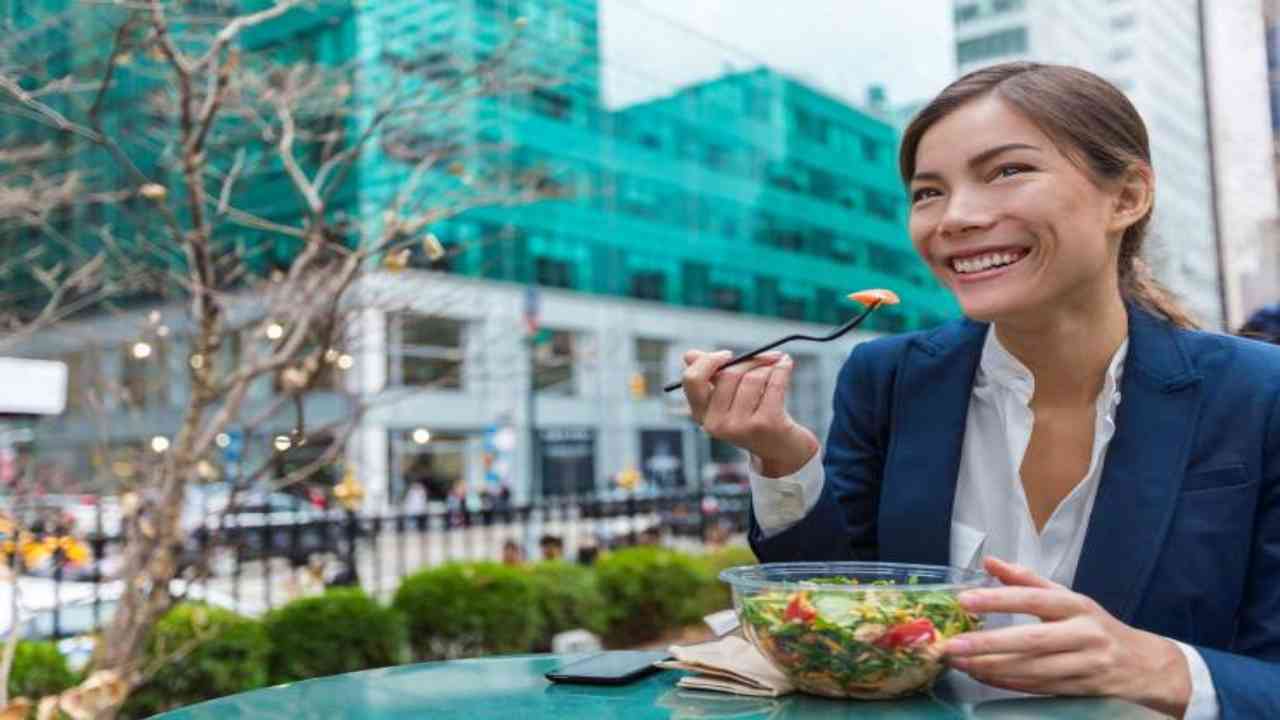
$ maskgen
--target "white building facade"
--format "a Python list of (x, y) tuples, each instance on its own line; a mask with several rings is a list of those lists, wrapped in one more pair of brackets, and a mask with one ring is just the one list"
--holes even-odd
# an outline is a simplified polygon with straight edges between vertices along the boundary
[[(829, 326), (542, 288), (536, 302), (543, 341), (532, 348), (526, 340), (526, 287), (423, 270), (410, 270), (367, 277), (357, 294), (367, 309), (360, 311), (337, 382), (368, 403), (337, 474), (352, 470), (365, 488), (365, 512), (392, 511), (403, 504), (412, 483), (423, 483), (437, 500), (450, 493), (474, 502), (505, 484), (514, 499), (615, 489), (618, 474), (633, 469), (641, 475), (640, 487), (675, 489), (746, 481), (743, 453), (711, 440), (690, 421), (681, 392), (664, 394), (660, 385), (680, 379), (683, 352), (689, 348), (746, 350), (791, 333), (826, 334)], [(46, 477), (78, 480), (84, 491), (112, 492), (130, 465), (114, 449), (166, 448), (179, 418), (187, 390), (181, 307), (159, 316), (167, 329), (163, 342), (152, 337), (145, 358), (137, 357), (135, 337), (158, 322), (151, 309), (65, 324), (34, 339), (20, 354), (66, 361), (73, 389), (98, 384), (133, 390), (127, 402), (111, 392), (96, 406), (73, 391), (66, 413), (40, 426), (38, 454)], [(855, 331), (840, 340), (822, 344), (801, 342), (783, 348), (797, 360), (789, 402), (793, 416), (824, 438), (831, 419), (831, 400), (837, 374), (853, 345), (874, 335)], [(292, 428), (278, 424), (259, 427), (235, 442), (244, 448), (234, 465), (251, 466), (268, 459)], [(335, 392), (307, 396), (308, 426), (322, 426), (348, 411)], [(250, 395), (246, 415), (271, 401), (273, 391), (268, 377)], [(538, 437), (539, 473), (531, 473), (532, 424)], [(216, 474), (234, 474), (228, 461)], [(850, 317), (860, 309), (849, 303)]]

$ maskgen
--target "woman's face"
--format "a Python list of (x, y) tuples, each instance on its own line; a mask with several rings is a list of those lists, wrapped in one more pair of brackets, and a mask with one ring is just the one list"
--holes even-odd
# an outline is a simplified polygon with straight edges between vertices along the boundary
[(985, 321), (1047, 318), (1045, 312), (1085, 310), (1111, 293), (1118, 297), (1117, 267), (1118, 242), (1125, 225), (1118, 216), (1120, 189), (1106, 190), (1094, 184), (1086, 173), (1060, 152), (1049, 137), (1003, 101), (990, 95), (970, 101), (934, 124), (922, 137), (916, 152), (916, 170), (910, 184), (911, 204), (909, 230), (916, 250), (942, 282), (953, 291), (967, 317)]

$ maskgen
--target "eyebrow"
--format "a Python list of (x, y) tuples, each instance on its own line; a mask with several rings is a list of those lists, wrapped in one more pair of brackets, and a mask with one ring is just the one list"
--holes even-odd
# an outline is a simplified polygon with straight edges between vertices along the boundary
[[(1024, 143), (1008, 143), (985, 150), (971, 158), (968, 162), (968, 166), (972, 168), (982, 165), (1000, 154), (1014, 150), (1029, 150), (1040, 152), (1042, 148)], [(929, 171), (914, 173), (911, 182), (926, 180), (941, 181), (942, 177), (940, 173)]]

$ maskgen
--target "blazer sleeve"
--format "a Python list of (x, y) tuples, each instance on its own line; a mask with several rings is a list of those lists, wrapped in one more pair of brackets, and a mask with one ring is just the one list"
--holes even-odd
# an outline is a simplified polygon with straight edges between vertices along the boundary
[(761, 562), (871, 560), (877, 559), (877, 515), (887, 436), (887, 412), (892, 376), (891, 361), (875, 341), (856, 346), (840, 371), (834, 395), (833, 416), (823, 455), (824, 480), (821, 495), (814, 507), (796, 524), (766, 539), (761, 531), (752, 512), (748, 538), (754, 552)]
[(1209, 670), (1218, 696), (1222, 720), (1253, 718), (1280, 718), (1280, 389), (1275, 394), (1264, 442), (1259, 506), (1243, 604), (1236, 623), (1235, 638), (1230, 651), (1197, 647)]

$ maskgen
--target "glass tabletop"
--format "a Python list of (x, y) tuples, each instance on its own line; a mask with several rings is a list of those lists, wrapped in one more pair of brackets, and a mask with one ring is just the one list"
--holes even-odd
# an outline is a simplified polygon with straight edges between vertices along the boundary
[(1121, 720), (1144, 720), (1162, 716), (1135, 705), (1115, 700), (1017, 696), (978, 684), (960, 673), (950, 672), (941, 679), (932, 694), (892, 701), (837, 701), (797, 694), (779, 698), (751, 698), (677, 688), (675, 683), (683, 672), (663, 671), (627, 685), (614, 687), (549, 683), (542, 674), (586, 655), (530, 655), (461, 660), (401, 666), (287, 684), (218, 699), (156, 716), (165, 720), (224, 720), (229, 718), (386, 720), (403, 719), (518, 720), (544, 718), (581, 718), (629, 720), (659, 720), (692, 718), (779, 719), (871, 718), (880, 719), (917, 718), (1065, 718)]

